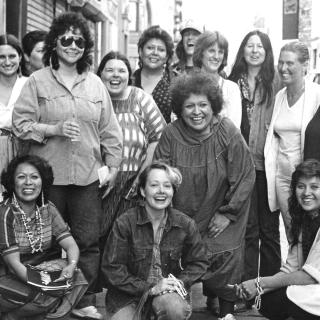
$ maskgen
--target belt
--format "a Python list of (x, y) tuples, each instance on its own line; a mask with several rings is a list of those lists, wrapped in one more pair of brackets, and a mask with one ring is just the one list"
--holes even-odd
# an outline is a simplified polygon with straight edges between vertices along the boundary
[(0, 136), (11, 136), (12, 134), (13, 133), (9, 130), (5, 129), (0, 129)]

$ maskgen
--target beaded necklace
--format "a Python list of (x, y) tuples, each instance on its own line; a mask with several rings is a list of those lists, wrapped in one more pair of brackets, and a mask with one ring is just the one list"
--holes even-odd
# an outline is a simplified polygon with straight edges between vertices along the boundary
[(16, 207), (21, 215), (22, 219), (26, 232), (25, 232), (29, 242), (32, 250), (32, 254), (36, 252), (42, 252), (43, 238), (42, 226), (43, 224), (39, 208), (36, 204), (35, 218), (36, 228), (36, 236), (31, 230), (31, 218), (29, 218), (20, 206), (15, 196), (15, 194), (13, 194), (13, 203)]

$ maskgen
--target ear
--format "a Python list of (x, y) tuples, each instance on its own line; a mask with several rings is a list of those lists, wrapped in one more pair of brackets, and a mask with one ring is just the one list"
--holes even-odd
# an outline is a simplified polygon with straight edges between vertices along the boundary
[(140, 188), (140, 193), (145, 199), (145, 194), (144, 189)]

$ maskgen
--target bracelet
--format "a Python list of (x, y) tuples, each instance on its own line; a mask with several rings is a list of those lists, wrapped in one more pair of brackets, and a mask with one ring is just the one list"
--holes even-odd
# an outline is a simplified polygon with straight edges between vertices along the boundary
[(257, 294), (255, 298), (255, 305), (257, 310), (259, 310), (261, 306), (261, 296), (264, 292), (263, 288), (261, 286), (260, 281), (260, 277), (258, 276), (255, 280), (256, 290), (257, 288)]

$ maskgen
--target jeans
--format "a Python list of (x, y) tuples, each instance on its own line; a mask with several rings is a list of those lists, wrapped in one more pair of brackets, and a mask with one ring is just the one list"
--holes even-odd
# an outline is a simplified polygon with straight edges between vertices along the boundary
[(266, 176), (264, 171), (256, 171), (256, 179), (254, 189), (252, 195), (251, 204), (245, 239), (245, 265), (244, 280), (255, 278), (258, 276), (259, 243), (260, 239), (260, 276), (269, 276), (278, 272), (280, 268), (281, 264), (280, 237), (279, 226), (279, 211), (275, 212), (271, 212), (268, 205)]
[[(186, 300), (182, 299), (177, 293), (168, 293), (163, 295), (157, 296), (153, 299), (152, 303), (152, 307), (155, 319), (160, 320), (185, 320), (190, 318), (192, 312), (191, 307)], [(134, 316), (136, 309), (137, 304), (133, 303), (122, 308), (114, 314), (108, 316), (111, 316), (110, 320), (132, 320)]]
[(61, 186), (55, 185), (50, 188), (49, 199), (55, 204), (62, 216), (69, 225), (73, 236), (80, 250), (79, 266), (88, 281), (89, 286), (87, 291), (77, 306), (77, 308), (81, 308), (95, 304), (95, 298), (94, 291), (98, 274), (100, 257), (99, 247), (100, 225), (103, 212), (101, 199), (98, 181), (86, 186), (79, 186), (73, 185)]
[(300, 308), (295, 304), (288, 299), (286, 293), (286, 287), (284, 287), (279, 289), (265, 294), (261, 296), (262, 299), (260, 313), (265, 317), (272, 320), (284, 320), (291, 316), (295, 320), (319, 320), (320, 317), (311, 314), (307, 312)]

